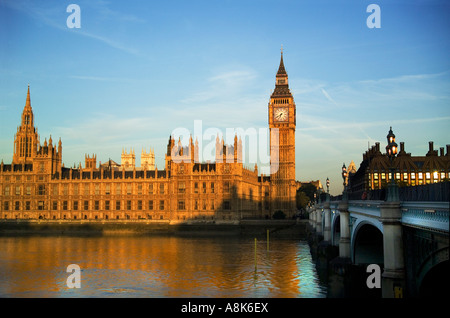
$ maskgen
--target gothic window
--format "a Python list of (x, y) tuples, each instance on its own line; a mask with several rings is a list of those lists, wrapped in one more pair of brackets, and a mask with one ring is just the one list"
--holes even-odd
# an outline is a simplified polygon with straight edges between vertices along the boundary
[(178, 193), (185, 193), (185, 182), (179, 182), (178, 185)]
[(45, 185), (38, 185), (38, 195), (45, 195)]
[(229, 181), (225, 181), (224, 184), (224, 193), (229, 193), (230, 191), (230, 185)]

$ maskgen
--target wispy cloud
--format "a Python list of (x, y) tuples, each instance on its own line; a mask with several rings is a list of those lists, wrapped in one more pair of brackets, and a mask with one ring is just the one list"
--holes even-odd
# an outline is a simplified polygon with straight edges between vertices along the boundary
[(324, 88), (321, 88), (321, 90), (325, 97), (331, 102), (336, 105), (337, 105), (336, 101), (332, 98), (331, 97), (328, 93)]
[[(61, 18), (68, 15), (65, 5), (55, 6), (46, 6), (42, 3), (38, 4), (34, 1), (25, 1), (8, 1), (0, 2), (0, 5), (3, 5), (9, 8), (26, 14), (30, 17), (53, 28), (73, 34), (93, 39), (103, 43), (111, 47), (136, 56), (140, 55), (139, 50), (121, 42), (113, 39), (107, 36), (98, 34), (91, 31), (87, 31), (83, 25), (78, 29), (70, 29), (65, 25), (66, 20)], [(132, 15), (122, 13), (110, 9), (107, 2), (101, 1), (92, 2), (88, 1), (85, 6), (97, 8), (97, 12), (106, 19), (114, 20), (114, 23), (108, 25), (116, 25), (119, 20), (126, 23), (133, 22), (143, 23), (144, 20)]]
[(209, 102), (213, 100), (220, 100), (222, 101), (242, 97), (241, 92), (252, 85), (252, 81), (256, 78), (256, 73), (251, 70), (226, 70), (228, 71), (221, 72), (210, 77), (205, 82), (200, 84), (205, 88), (187, 96), (181, 100), (181, 103), (186, 104), (192, 104), (202, 102)]

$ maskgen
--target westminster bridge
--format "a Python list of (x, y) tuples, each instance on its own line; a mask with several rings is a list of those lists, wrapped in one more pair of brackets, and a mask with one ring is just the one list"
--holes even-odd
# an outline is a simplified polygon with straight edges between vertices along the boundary
[(308, 210), (310, 224), (322, 246), (328, 246), (338, 252), (338, 257), (332, 259), (334, 263), (348, 264), (367, 268), (367, 276), (371, 275), (369, 264), (376, 264), (381, 270), (381, 294), (384, 298), (442, 296), (449, 294), (447, 283), (449, 264), (449, 181), (428, 186), (400, 188), (400, 194), (397, 201), (384, 200), (384, 195), (379, 191), (369, 199), (362, 200), (346, 193), (336, 198), (331, 197), (327, 194)]

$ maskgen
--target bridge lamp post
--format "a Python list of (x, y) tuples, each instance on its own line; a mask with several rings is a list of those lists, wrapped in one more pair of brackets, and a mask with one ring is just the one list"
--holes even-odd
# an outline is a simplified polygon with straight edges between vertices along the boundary
[(329, 188), (330, 182), (328, 176), (326, 182), (327, 188), (327, 192), (329, 195)]
[(343, 195), (343, 200), (346, 200), (347, 198), (347, 181), (346, 183), (347, 177), (347, 170), (345, 164), (346, 163), (343, 163), (342, 170), (343, 186), (344, 186)]
[(387, 141), (388, 143), (386, 147), (386, 153), (389, 159), (390, 165), (390, 182), (388, 186), (388, 190), (387, 201), (391, 202), (395, 202), (399, 201), (398, 187), (394, 179), (395, 174), (395, 170), (393, 162), (397, 153), (398, 147), (397, 143), (395, 141), (395, 136), (392, 130), (391, 126), (387, 136)]

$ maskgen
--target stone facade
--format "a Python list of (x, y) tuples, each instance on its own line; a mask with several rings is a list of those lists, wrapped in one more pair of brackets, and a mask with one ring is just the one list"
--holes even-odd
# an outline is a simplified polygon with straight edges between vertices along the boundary
[(244, 167), (242, 160), (242, 141), (235, 135), (234, 145), (225, 145), (223, 139), (216, 138), (216, 162), (199, 163), (198, 158), (198, 144), (191, 139), (188, 146), (184, 147), (170, 136), (168, 142), (164, 169), (160, 170), (155, 167), (154, 152), (141, 151), (141, 167), (136, 167), (134, 150), (127, 151), (123, 150), (120, 165), (111, 160), (98, 166), (96, 155), (85, 155), (85, 167), (66, 168), (62, 163), (62, 141), (54, 145), (51, 137), (41, 145), (34, 123), (34, 117), (31, 105), (29, 88), (20, 126), (15, 136), (12, 164), (4, 164), (2, 159), (0, 167), (0, 219), (133, 220), (169, 220), (173, 222), (197, 221), (212, 222), (234, 222), (247, 218), (268, 218), (277, 210), (282, 210), (289, 218), (295, 214), (295, 196), (296, 192), (295, 171), (295, 105), (287, 83), (287, 75), (281, 55), (276, 85), (268, 106), (270, 130), (276, 128), (279, 133), (279, 143), (271, 138), (271, 163), (276, 162), (280, 169), (269, 176), (259, 175), (257, 166), (250, 168)]

